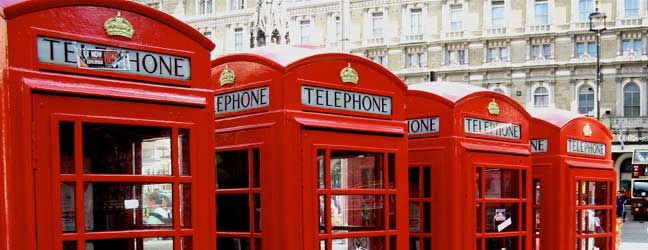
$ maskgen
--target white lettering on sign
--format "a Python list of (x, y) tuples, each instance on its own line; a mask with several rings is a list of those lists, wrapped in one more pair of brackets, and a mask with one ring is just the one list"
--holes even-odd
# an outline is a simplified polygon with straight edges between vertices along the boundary
[(189, 58), (156, 53), (138, 50), (134, 50), (69, 40), (37, 36), (38, 57), (39, 62), (66, 66), (93, 69), (98, 70), (113, 71), (118, 70), (124, 73), (174, 79), (187, 80), (191, 79), (191, 64)]
[(521, 129), (520, 125), (511, 123), (504, 123), (500, 122), (468, 117), (464, 117), (464, 130), (466, 133), (479, 134), (491, 136), (504, 138), (519, 139), (521, 138)]
[(431, 117), (427, 118), (424, 118), (407, 120), (408, 124), (408, 133), (412, 135), (421, 134), (434, 133), (439, 132), (439, 117)]
[(601, 156), (606, 156), (606, 148), (605, 144), (582, 141), (578, 140), (568, 139), (567, 142), (567, 151), (571, 153), (577, 153), (590, 155)]
[(532, 139), (531, 141), (530, 139), (531, 152), (534, 153), (548, 152), (548, 140), (546, 139)]
[(229, 112), (233, 112), (252, 109), (257, 108), (265, 107), (269, 105), (269, 86), (264, 87), (256, 88), (221, 94), (215, 96), (215, 104), (216, 108), (215, 110), (216, 114), (220, 114)]
[(301, 86), (301, 100), (303, 105), (317, 107), (360, 112), (387, 115), (391, 115), (392, 111), (392, 103), (391, 97), (374, 95), (362, 93), (345, 91), (332, 89), (308, 86)]

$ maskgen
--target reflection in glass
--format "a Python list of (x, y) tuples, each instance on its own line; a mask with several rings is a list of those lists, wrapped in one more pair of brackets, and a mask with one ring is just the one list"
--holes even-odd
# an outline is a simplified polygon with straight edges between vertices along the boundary
[(347, 151), (333, 151), (331, 154), (330, 171), (331, 177), (331, 188), (344, 189), (372, 189), (383, 188), (383, 172), (384, 164), (383, 155), (378, 153), (351, 152)]
[(391, 189), (395, 188), (396, 173), (395, 169), (396, 167), (396, 163), (395, 154), (391, 153), (389, 154), (388, 155), (388, 180), (389, 188)]
[(396, 203), (396, 195), (389, 195), (389, 221), (390, 219), (389, 229), (396, 229), (396, 216), (397, 212)]
[(250, 239), (248, 238), (232, 238), (218, 237), (217, 240), (217, 249), (239, 250), (249, 250), (250, 248)]
[(587, 238), (577, 239), (578, 246), (577, 249), (582, 250), (590, 250), (594, 249), (603, 250), (612, 250), (607, 247), (607, 239), (604, 237), (600, 237), (598, 238)]
[[(247, 194), (220, 194), (216, 196), (217, 214), (217, 231), (242, 232), (250, 232), (250, 208), (249, 199)], [(225, 249), (233, 249), (231, 248), (222, 248)]]
[(191, 193), (191, 184), (179, 184), (180, 198), (180, 219), (181, 227), (186, 228), (191, 228), (192, 226), (191, 218), (192, 214), (192, 210), (191, 209), (192, 205), (191, 198), (192, 200)]
[(431, 204), (428, 202), (424, 202), (423, 205), (423, 228), (423, 232), (426, 233), (431, 233), (431, 219), (430, 221), (431, 215)]
[(475, 173), (475, 179), (476, 193), (476, 197), (478, 198), (482, 198), (481, 193), (481, 183), (482, 185), (481, 176), (481, 168), (477, 167)]
[(424, 167), (423, 170), (423, 197), (426, 198), (430, 198), (431, 196), (431, 171), (430, 167)]
[(359, 231), (384, 230), (384, 204), (382, 195), (331, 195), (331, 219), (334, 232), (348, 232)]
[(115, 249), (124, 250), (173, 250), (173, 238), (169, 237), (157, 237), (153, 238), (137, 238), (115, 239), (95, 240), (87, 241), (86, 245), (86, 249), (99, 250), (117, 250)]
[(182, 250), (192, 250), (193, 248), (192, 237), (190, 236), (186, 236), (188, 237), (183, 237), (181, 238), (182, 244)]
[(261, 195), (257, 193), (255, 194), (254, 195), (255, 215), (255, 232), (260, 233), (258, 232), (262, 232), (262, 219), (261, 200)]
[(325, 150), (318, 150), (317, 154), (318, 168), (318, 185), (320, 189), (326, 188), (325, 187)]
[(60, 166), (60, 170), (61, 174), (72, 174), (75, 172), (74, 155), (74, 122), (59, 122), (59, 144)]
[(248, 188), (249, 186), (248, 150), (239, 150), (238, 151), (216, 152), (217, 166), (217, 188), (221, 189), (240, 188)]
[(253, 168), (254, 186), (255, 188), (259, 188), (260, 186), (260, 153), (258, 148), (256, 148), (252, 150), (253, 160)]
[(516, 237), (503, 237), (501, 238), (487, 238), (486, 241), (486, 249), (489, 250), (498, 250), (502, 249), (511, 250), (518, 250), (518, 238)]
[(421, 243), (419, 238), (410, 238), (410, 250), (421, 250)]
[(84, 205), (86, 221), (86, 230), (91, 231), (103, 231), (132, 230), (155, 227), (160, 228), (172, 226), (172, 184), (150, 184), (128, 183), (100, 183), (89, 183), (85, 185), (85, 200)]
[(325, 240), (320, 240), (320, 245), (319, 249), (322, 250), (327, 250), (327, 241)]
[(419, 168), (417, 167), (411, 167), (410, 166), (408, 175), (409, 183), (409, 197), (414, 198), (415, 198), (419, 197), (420, 193), (419, 189), (420, 187), (420, 176)]
[(380, 237), (363, 237), (359, 238), (350, 238), (332, 239), (332, 249), (338, 250), (338, 249), (342, 250), (353, 249), (380, 250), (385, 248), (384, 238)]
[(541, 192), (540, 180), (536, 179), (534, 179), (534, 204), (536, 205), (540, 205), (540, 200), (541, 194), (540, 190)]
[(519, 227), (519, 223), (518, 218), (520, 218), (518, 214), (518, 204), (504, 203), (486, 203), (486, 214), (485, 218), (486, 228), (486, 232), (504, 232), (517, 231)]
[(477, 233), (481, 233), (482, 231), (482, 208), (481, 203), (477, 203), (476, 206), (476, 231)]
[(486, 193), (486, 198), (518, 198), (519, 186), (518, 184), (519, 180), (518, 175), (519, 171), (511, 169), (486, 169), (484, 172), (485, 189)]
[(324, 195), (319, 195), (319, 225), (320, 233), (325, 233), (327, 229), (327, 224), (326, 215), (328, 214), (329, 210), (326, 206), (326, 196)]
[(608, 218), (606, 210), (600, 210), (586, 209), (582, 210), (581, 219), (581, 229), (583, 234), (603, 233), (608, 232), (607, 226), (608, 224)]
[(178, 129), (178, 160), (180, 172), (180, 175), (185, 176), (191, 176), (191, 167), (190, 169), (191, 164), (190, 159), (190, 133), (188, 129)]
[(583, 181), (581, 186), (580, 193), (581, 200), (580, 201), (581, 205), (610, 205), (609, 193), (608, 184), (607, 182)]
[(71, 232), (76, 232), (76, 216), (75, 193), (75, 183), (61, 183), (61, 214), (62, 228), (62, 232), (66, 233)]
[(172, 175), (171, 166), (171, 129), (167, 128), (108, 124), (87, 123), (82, 124), (83, 134), (83, 138), (84, 172), (94, 174), (122, 174), (145, 175)]

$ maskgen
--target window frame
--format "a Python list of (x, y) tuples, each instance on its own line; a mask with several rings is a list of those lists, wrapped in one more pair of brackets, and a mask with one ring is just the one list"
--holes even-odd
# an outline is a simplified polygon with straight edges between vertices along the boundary
[[(639, 117), (641, 114), (641, 88), (639, 84), (633, 80), (630, 80), (622, 86), (622, 92), (623, 98), (622, 96), (623, 108), (623, 117)], [(637, 104), (633, 105), (627, 103), (626, 97), (627, 93), (632, 95), (630, 98)], [(636, 87), (636, 91), (628, 92), (627, 88), (632, 86)], [(629, 114), (630, 107), (637, 112)]]
[(300, 44), (304, 45), (308, 45), (311, 44), (311, 36), (312, 26), (310, 18), (305, 20), (299, 20), (299, 26), (300, 40)]
[(383, 38), (384, 36), (384, 19), (385, 15), (383, 11), (379, 11), (375, 12), (371, 12), (371, 37), (374, 38)]
[[(595, 109), (596, 111), (596, 95), (597, 95), (595, 87), (593, 86), (588, 82), (585, 82), (576, 87), (576, 112), (580, 114), (586, 115), (590, 115)], [(581, 94), (586, 95), (591, 95), (592, 101), (592, 105), (590, 106), (586, 106), (582, 105), (581, 96)], [(587, 88), (591, 90), (591, 93), (582, 93), (583, 88), (584, 89)], [(590, 110), (586, 112), (581, 112), (581, 109), (589, 109), (591, 106), (591, 110)]]
[[(450, 18), (449, 19), (450, 23), (449, 27), (451, 32), (455, 32), (462, 31), (464, 30), (463, 23), (463, 19), (464, 13), (463, 8), (463, 4), (449, 4), (449, 14)], [(454, 19), (456, 18), (457, 20)]]
[[(549, 24), (549, 0), (535, 0), (533, 4), (534, 12), (534, 18), (533, 20), (535, 25), (545, 25)], [(539, 13), (538, 11), (538, 7), (544, 5), (545, 10), (544, 8), (545, 13)], [(541, 21), (542, 20), (544, 20), (539, 22), (539, 17)]]

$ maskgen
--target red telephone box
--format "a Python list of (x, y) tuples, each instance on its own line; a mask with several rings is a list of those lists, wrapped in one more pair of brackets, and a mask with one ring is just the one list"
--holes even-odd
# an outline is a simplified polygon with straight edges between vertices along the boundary
[(221, 57), (212, 62), (215, 93), (217, 176), (216, 186), (212, 188), (216, 197), (217, 249), (280, 249), (291, 250), (314, 249), (328, 250), (335, 249), (407, 249), (406, 148), (404, 113), (405, 85), (394, 75), (382, 67), (366, 59), (348, 54), (328, 53), (303, 47), (289, 46), (283, 47), (269, 46), (253, 50), (249, 53)]
[(533, 167), (533, 200), (534, 249), (570, 249), (589, 250), (593, 249), (608, 250), (615, 249), (616, 212), (615, 185), (616, 175), (611, 158), (611, 147), (612, 135), (605, 125), (595, 119), (578, 115), (567, 111), (554, 109), (533, 109), (529, 111), (533, 117), (531, 125), (531, 144)]
[(214, 139), (206, 135), (213, 132), (213, 99), (209, 83), (210, 52), (215, 45), (192, 28), (170, 16), (130, 1), (70, 0), (28, 1), (9, 0), (0, 2), (0, 52), (1, 134), (0, 195), (0, 249), (19, 250), (184, 249), (213, 249), (213, 221), (202, 219), (211, 215), (207, 209), (211, 194), (202, 191), (215, 162), (211, 152)]
[(409, 139), (410, 245), (415, 249), (527, 249), (530, 244), (530, 191), (527, 187), (531, 179), (530, 170), (531, 161), (528, 141), (530, 116), (517, 102), (501, 94), (471, 85), (456, 83), (431, 82), (409, 86), (406, 115), (408, 122)]

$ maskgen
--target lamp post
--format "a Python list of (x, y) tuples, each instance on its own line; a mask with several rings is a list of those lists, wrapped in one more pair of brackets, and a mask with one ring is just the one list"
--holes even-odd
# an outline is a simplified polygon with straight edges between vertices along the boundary
[(596, 58), (596, 116), (597, 120), (600, 120), (600, 89), (601, 75), (600, 52), (600, 39), (602, 32), (606, 30), (606, 14), (598, 11), (597, 7), (594, 12), (589, 15), (589, 19), (590, 31), (595, 32), (596, 34), (596, 49), (597, 53)]

